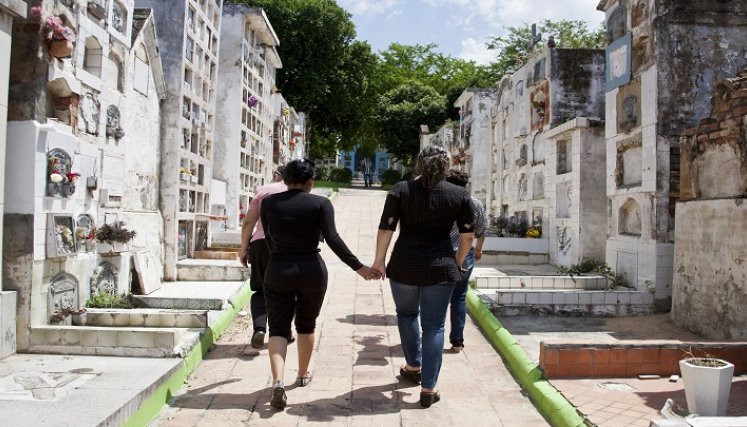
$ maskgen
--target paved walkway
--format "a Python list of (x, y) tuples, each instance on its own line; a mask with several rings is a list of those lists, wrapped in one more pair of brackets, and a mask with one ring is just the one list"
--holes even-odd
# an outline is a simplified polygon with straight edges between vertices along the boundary
[[(184, 390), (150, 425), (156, 427), (179, 426), (236, 426), (255, 425), (293, 426), (322, 421), (327, 426), (417, 426), (421, 425), (488, 426), (544, 426), (548, 425), (517, 385), (494, 350), (468, 317), (465, 333), (466, 350), (458, 355), (445, 350), (443, 366), (438, 386), (443, 400), (427, 410), (419, 406), (419, 388), (397, 378), (398, 369), (404, 362), (399, 340), (394, 306), (387, 281), (363, 281), (325, 247), (323, 254), (330, 274), (329, 290), (318, 323), (317, 343), (312, 361), (314, 378), (310, 386), (305, 388), (287, 387), (288, 407), (283, 411), (274, 410), (268, 404), (271, 380), (267, 350), (256, 351), (248, 345), (250, 322), (249, 316), (238, 318), (190, 378)], [(334, 202), (338, 229), (345, 241), (362, 262), (369, 264), (373, 261), (376, 228), (386, 192), (373, 190), (342, 190)], [(291, 344), (288, 353), (285, 382), (292, 385), (296, 376), (296, 346)]]

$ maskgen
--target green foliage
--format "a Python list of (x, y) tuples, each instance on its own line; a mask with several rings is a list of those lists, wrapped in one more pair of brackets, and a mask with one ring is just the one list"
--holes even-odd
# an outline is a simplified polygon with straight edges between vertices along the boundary
[(133, 239), (137, 235), (136, 231), (125, 228), (123, 221), (119, 221), (112, 224), (104, 224), (96, 229), (95, 238), (100, 242), (105, 242), (111, 244), (114, 242), (126, 243)]
[(348, 13), (333, 0), (243, 0), (244, 3), (263, 8), (281, 42), (277, 49), (284, 66), (277, 73), (277, 85), (285, 98), (298, 111), (307, 112), (309, 120), (310, 157), (315, 158), (327, 157), (334, 154), (336, 148), (351, 144), (367, 129), (366, 121), (374, 103), (374, 94), (369, 91), (371, 73), (377, 61), (368, 44), (355, 40), (355, 28)]
[[(407, 46), (393, 42), (387, 50), (380, 52), (380, 61), (372, 79), (373, 92), (380, 94), (376, 108), (377, 113), (372, 119), (372, 127), (379, 142), (397, 159), (407, 165), (411, 164), (419, 148), (419, 130), (422, 123), (434, 130), (440, 127), (445, 118), (458, 120), (458, 110), (452, 106), (454, 102), (467, 87), (493, 87), (501, 76), (496, 74), (488, 67), (437, 53), (435, 44)], [(438, 102), (426, 109), (422, 109), (417, 116), (408, 113), (401, 117), (401, 110), (416, 109), (412, 104), (418, 101), (409, 97), (407, 103), (391, 108), (391, 114), (382, 114), (382, 110), (386, 110), (391, 101), (392, 94), (415, 90), (423, 87), (431, 87), (432, 94), (423, 94), (425, 103), (436, 94), (442, 97)], [(404, 131), (408, 136), (398, 137)]]
[(563, 267), (562, 266), (557, 268), (558, 274), (569, 275), (572, 279), (576, 276), (580, 276), (585, 274), (592, 273), (600, 275), (604, 277), (608, 280), (608, 289), (624, 286), (624, 283), (621, 277), (616, 274), (605, 262), (591, 259), (581, 260), (580, 264), (573, 265), (569, 268)]
[(315, 168), (314, 180), (317, 181), (325, 181), (329, 180), (330, 174), (330, 170), (328, 167), (324, 166), (319, 166)]
[[(490, 66), (494, 75), (502, 76), (513, 73), (526, 63), (532, 54), (529, 45), (531, 38), (531, 27), (527, 23), (520, 27), (505, 27), (508, 33), (504, 36), (491, 37), (486, 44), (486, 48), (498, 51), (496, 59)], [(578, 20), (562, 20), (554, 22), (549, 20), (543, 20), (537, 27), (537, 31), (542, 34), (544, 44), (553, 35), (557, 48), (590, 48), (599, 49), (605, 47), (604, 34), (604, 29), (601, 25), (597, 30), (588, 30), (586, 22)]]
[(330, 181), (337, 183), (347, 183), (351, 182), (352, 178), (352, 172), (349, 168), (341, 167), (339, 168), (333, 168), (330, 173)]
[(380, 181), (382, 185), (393, 185), (402, 180), (402, 176), (399, 171), (392, 169), (388, 169), (382, 173), (381, 173), (380, 177)]
[(375, 115), (373, 119), (377, 126), (382, 145), (386, 148), (389, 154), (407, 165), (412, 163), (419, 149), (420, 141), (420, 125), (424, 124), (434, 128), (446, 119), (446, 97), (440, 94), (432, 87), (413, 80), (412, 82), (400, 85), (379, 97)]
[(84, 306), (91, 308), (133, 308), (132, 299), (132, 294), (125, 294), (119, 295), (113, 294), (103, 291), (90, 296)]

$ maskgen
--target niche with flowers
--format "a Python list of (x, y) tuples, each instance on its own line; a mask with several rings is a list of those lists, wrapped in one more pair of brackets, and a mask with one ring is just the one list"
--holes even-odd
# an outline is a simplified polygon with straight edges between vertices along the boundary
[(76, 248), (78, 252), (89, 252), (93, 250), (96, 237), (96, 231), (93, 218), (89, 215), (83, 214), (77, 217), (75, 224), (75, 234)]
[(47, 185), (46, 194), (49, 196), (69, 197), (74, 194), (77, 180), (81, 174), (72, 171), (72, 161), (70, 155), (61, 149), (52, 149), (47, 154), (47, 163), (48, 167), (47, 174)]
[(72, 216), (66, 215), (62, 215), (50, 214), (48, 218), (47, 235), (47, 258), (55, 258), (64, 257), (76, 254), (76, 244), (74, 228), (74, 221)]

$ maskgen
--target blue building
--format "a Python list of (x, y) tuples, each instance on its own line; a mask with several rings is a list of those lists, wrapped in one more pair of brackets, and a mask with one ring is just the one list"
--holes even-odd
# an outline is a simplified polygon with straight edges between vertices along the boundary
[[(360, 162), (366, 157), (355, 150), (353, 151), (341, 151), (338, 155), (338, 164), (342, 167), (348, 168), (353, 173), (354, 177), (360, 169)], [(378, 182), (380, 175), (385, 171), (391, 167), (391, 161), (388, 153), (384, 151), (377, 151), (374, 155), (372, 160), (374, 167), (374, 182)]]

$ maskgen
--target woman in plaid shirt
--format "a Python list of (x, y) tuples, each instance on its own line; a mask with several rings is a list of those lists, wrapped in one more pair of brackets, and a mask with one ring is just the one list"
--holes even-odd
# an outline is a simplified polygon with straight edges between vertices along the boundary
[[(389, 278), (396, 309), (399, 329), (406, 365), (400, 369), (400, 375), (421, 385), (420, 402), (423, 407), (429, 407), (440, 400), (440, 395), (435, 391), (442, 360), (445, 317), (454, 285), (462, 276), (462, 265), (472, 245), (474, 216), (469, 195), (465, 189), (444, 181), (450, 160), (442, 147), (428, 146), (419, 153), (416, 164), (417, 179), (397, 183), (387, 196), (379, 226), (375, 261), (372, 267)], [(455, 254), (449, 236), (452, 225), (456, 222), (460, 234), (458, 248)], [(398, 224), (400, 232), (388, 264), (385, 269), (386, 253)]]

